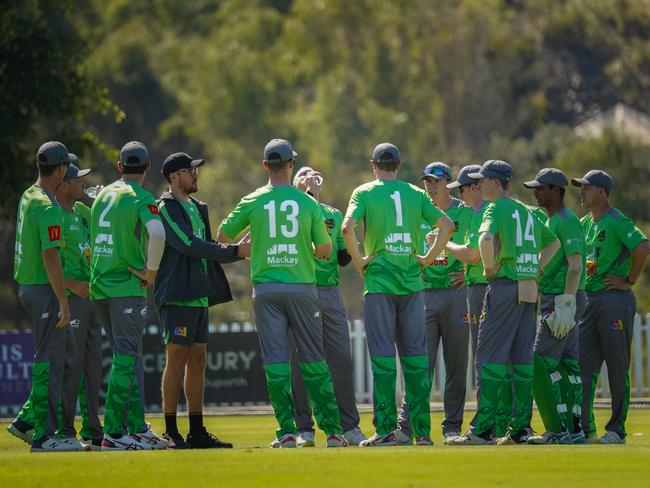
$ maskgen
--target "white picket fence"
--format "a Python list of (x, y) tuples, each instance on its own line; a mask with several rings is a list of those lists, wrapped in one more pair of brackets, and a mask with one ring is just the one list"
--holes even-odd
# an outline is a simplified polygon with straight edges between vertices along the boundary
[[(631, 359), (631, 397), (638, 397), (650, 396), (650, 360), (649, 356), (650, 346), (650, 314), (646, 314), (645, 321), (641, 321), (641, 317), (638, 313), (635, 317)], [(350, 336), (353, 361), (356, 397), (357, 403), (372, 403), (372, 373), (370, 360), (366, 343), (365, 329), (362, 320), (354, 320), (350, 325)], [(437, 357), (434, 382), (431, 394), (431, 401), (441, 401), (445, 383), (445, 369), (441, 344)], [(603, 366), (597, 391), (597, 397), (609, 397), (610, 394), (606, 366)], [(467, 376), (467, 400), (475, 398), (474, 385), (474, 371), (472, 367), (468, 367)], [(403, 395), (404, 387), (403, 380), (398, 361), (398, 385), (396, 394), (398, 398)], [(469, 364), (473, 364), (472, 352), (470, 346), (469, 357)]]

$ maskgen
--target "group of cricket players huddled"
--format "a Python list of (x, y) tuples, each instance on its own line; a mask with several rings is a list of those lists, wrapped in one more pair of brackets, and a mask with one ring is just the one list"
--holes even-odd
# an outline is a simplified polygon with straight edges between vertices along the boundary
[[(23, 193), (18, 209), (14, 277), (33, 332), (35, 349), (31, 395), (7, 430), (30, 444), (32, 451), (129, 450), (233, 447), (205, 430), (202, 413), (208, 307), (232, 299), (220, 264), (249, 258), (255, 319), (270, 399), (278, 425), (271, 448), (314, 447), (315, 423), (326, 435), (326, 447), (432, 446), (430, 396), (440, 342), (445, 366), (443, 438), (446, 445), (570, 444), (624, 444), (630, 395), (629, 368), (636, 302), (632, 287), (643, 272), (650, 249), (646, 235), (609, 201), (615, 183), (607, 172), (596, 168), (570, 180), (586, 213), (581, 219), (563, 203), (570, 179), (558, 168), (541, 168), (534, 180), (516, 183), (512, 166), (501, 159), (462, 167), (456, 175), (446, 163), (432, 162), (423, 167), (420, 186), (397, 179), (401, 164), (400, 150), (390, 142), (376, 145), (369, 163), (374, 178), (353, 190), (345, 215), (320, 200), (325, 175), (308, 165), (295, 170), (297, 154), (287, 140), (273, 138), (264, 149), (263, 165), (269, 183), (242, 198), (212, 238), (206, 205), (190, 195), (198, 190), (198, 172), (205, 161), (180, 152), (165, 158), (161, 170), (170, 186), (158, 201), (141, 186), (152, 166), (146, 146), (136, 141), (123, 146), (117, 166), (122, 178), (105, 186), (90, 201), (79, 159), (60, 142), (46, 142), (37, 152), (38, 180)], [(348, 321), (339, 289), (339, 268), (352, 263), (364, 279), (364, 321), (372, 372), (375, 433), (368, 437), (362, 432), (355, 397)], [(165, 336), (167, 363), (162, 383), (166, 433), (158, 436), (145, 420), (143, 404), (142, 336), (146, 323), (146, 289), (152, 286)], [(604, 360), (611, 391), (611, 416), (599, 438), (592, 406)], [(103, 427), (98, 416), (101, 381), (101, 326), (113, 349)], [(476, 370), (477, 413), (463, 431), (467, 368)], [(179, 434), (175, 412), (183, 375), (191, 428), (186, 438)], [(534, 398), (545, 430), (537, 436), (531, 428)], [(398, 359), (406, 392), (400, 403), (395, 401)], [(512, 195), (529, 191), (538, 205), (526, 205)], [(82, 416), (79, 438), (75, 426), (77, 403)]]

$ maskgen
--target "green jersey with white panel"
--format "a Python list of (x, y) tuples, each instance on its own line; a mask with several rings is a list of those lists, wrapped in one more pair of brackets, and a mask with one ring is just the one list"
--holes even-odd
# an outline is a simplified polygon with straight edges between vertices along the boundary
[(328, 230), (332, 243), (332, 251), (327, 259), (316, 259), (315, 263), (316, 269), (316, 284), (319, 286), (338, 286), (340, 282), (340, 277), (338, 261), (338, 251), (346, 249), (341, 230), (343, 219), (342, 213), (337, 209), (323, 203), (320, 203), (327, 230)]
[(124, 297), (146, 297), (146, 290), (142, 288), (140, 279), (129, 271), (129, 267), (136, 269), (145, 269), (145, 250), (147, 235), (145, 224), (151, 220), (159, 220), (159, 210), (153, 195), (145, 190), (138, 184), (132, 181), (118, 180), (102, 189), (92, 205), (90, 230), (91, 238), (91, 258), (90, 291), (91, 299), (95, 300)]
[(252, 246), (251, 253), (251, 276), (253, 284), (266, 283), (315, 284), (315, 259), (312, 243), (318, 245), (330, 242), (321, 207), (314, 198), (292, 186), (275, 186), (267, 185), (244, 197), (221, 225), (221, 231), (233, 239), (245, 229), (249, 227)]
[(487, 206), (479, 232), (489, 232), (495, 236), (495, 265), (502, 264), (495, 278), (506, 278), (514, 281), (538, 279), (540, 270), (539, 259), (540, 250), (556, 240), (555, 236), (526, 205), (515, 199), (504, 197), (492, 202)]
[(378, 254), (367, 266), (364, 275), (364, 292), (403, 295), (420, 291), (424, 289), (419, 261), (413, 256), (419, 252), (423, 235), (421, 225), (423, 220), (432, 227), (444, 213), (434, 206), (425, 192), (414, 185), (398, 180), (383, 180), (379, 179), (357, 187), (351, 196), (346, 216), (365, 226), (364, 245), (366, 255)]

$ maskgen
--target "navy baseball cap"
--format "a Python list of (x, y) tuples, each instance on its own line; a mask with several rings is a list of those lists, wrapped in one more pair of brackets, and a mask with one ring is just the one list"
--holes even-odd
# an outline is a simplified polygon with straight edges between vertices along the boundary
[(293, 149), (291, 144), (287, 140), (281, 139), (273, 139), (267, 143), (264, 149), (264, 160), (270, 164), (276, 164), (285, 162), (295, 158), (298, 154)]
[(602, 170), (590, 170), (581, 178), (572, 178), (571, 182), (573, 186), (579, 187), (585, 185), (589, 185), (598, 186), (603, 188), (608, 191), (611, 191), (614, 186), (614, 180), (609, 174)]
[(427, 165), (423, 170), (423, 174), (420, 179), (422, 180), (428, 177), (431, 177), (439, 180), (444, 179), (449, 181), (453, 180), (451, 168), (446, 164), (442, 162), (432, 162)]
[(65, 145), (57, 141), (49, 141), (40, 146), (37, 152), (37, 164), (41, 166), (57, 166), (61, 164), (69, 164), (70, 160), (68, 151)]
[[(79, 169), (74, 163), (70, 163), (68, 167), (64, 176), (63, 181), (69, 181), (76, 178), (80, 178), (85, 176), (92, 171), (90, 168), (84, 169)], [(71, 152), (71, 156), (75, 156), (72, 154)], [(76, 161), (76, 155), (75, 158)]]
[(120, 152), (120, 160), (124, 166), (135, 167), (146, 165), (149, 161), (149, 155), (147, 147), (139, 141), (131, 141), (123, 146)]
[(395, 163), (400, 162), (400, 152), (398, 148), (394, 145), (388, 142), (384, 142), (376, 146), (373, 151), (372, 160), (378, 163)]
[(161, 170), (161, 173), (166, 176), (182, 169), (196, 168), (203, 165), (205, 163), (205, 159), (194, 159), (186, 153), (182, 152), (178, 152), (170, 155), (164, 160)]
[(469, 176), (472, 173), (478, 173), (481, 169), (481, 165), (467, 165), (462, 167), (458, 175), (456, 180), (448, 184), (447, 188), (451, 189), (476, 183), (476, 181)]
[(501, 160), (489, 160), (484, 162), (479, 171), (473, 173), (469, 173), (468, 176), (472, 179), (494, 178), (503, 181), (510, 181), (513, 173), (512, 166), (506, 162)]
[(545, 168), (540, 170), (534, 180), (528, 181), (523, 183), (526, 188), (538, 188), (544, 185), (550, 185), (565, 188), (568, 184), (568, 180), (565, 174), (561, 170), (554, 168)]

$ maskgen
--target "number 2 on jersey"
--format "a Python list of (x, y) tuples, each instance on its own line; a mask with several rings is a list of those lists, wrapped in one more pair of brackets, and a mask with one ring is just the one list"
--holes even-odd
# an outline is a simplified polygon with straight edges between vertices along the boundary
[(101, 213), (99, 219), (98, 225), (101, 227), (111, 227), (111, 223), (109, 221), (105, 220), (106, 216), (112, 207), (115, 202), (116, 198), (116, 192), (112, 191), (107, 193), (102, 199), (103, 203), (109, 202), (105, 208)]
[[(299, 224), (297, 217), (299, 212), (299, 208), (297, 202), (292, 200), (286, 200), (281, 202), (279, 209), (280, 213), (286, 214), (285, 216), (287, 223), (280, 225), (280, 231), (283, 236), (287, 238), (293, 238), (298, 234)], [(277, 237), (276, 200), (272, 200), (262, 207), (268, 211), (269, 237), (273, 238)]]

